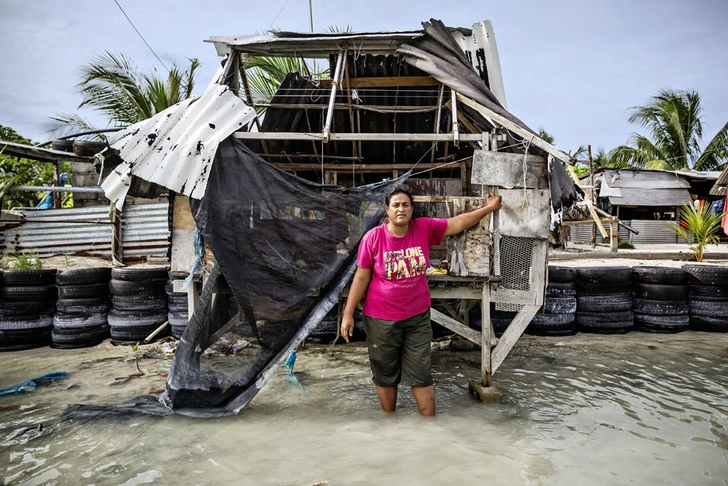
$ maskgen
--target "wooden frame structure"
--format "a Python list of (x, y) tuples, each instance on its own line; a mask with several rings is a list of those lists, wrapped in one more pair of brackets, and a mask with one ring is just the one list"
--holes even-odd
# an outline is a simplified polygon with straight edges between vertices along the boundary
[[(432, 150), (429, 161), (417, 162), (417, 168), (424, 171), (437, 169), (453, 161), (453, 153), (466, 146), (471, 155), (455, 162), (460, 170), (461, 187), (468, 191), (472, 187), (473, 153), (478, 150), (496, 153), (506, 147), (519, 158), (528, 155), (529, 147), (566, 164), (571, 163), (571, 157), (511, 120), (422, 73), (410, 76), (391, 75), (352, 77), (348, 66), (354, 55), (380, 55), (395, 56), (399, 44), (422, 33), (400, 33), (319, 35), (295, 40), (256, 36), (248, 38), (212, 37), (219, 54), (229, 56), (220, 75), (251, 107), (305, 111), (320, 109), (324, 123), (320, 130), (292, 131), (262, 130), (263, 123), (256, 117), (255, 125), (258, 131), (238, 131), (233, 136), (244, 141), (255, 141), (261, 149), (259, 155), (281, 169), (292, 171), (322, 171), (322, 180), (336, 185), (339, 173), (355, 171), (362, 173), (399, 175), (412, 168), (412, 164), (393, 160), (366, 160), (361, 149), (368, 143), (400, 142), (430, 145)], [(432, 320), (482, 347), (480, 390), (490, 387), (492, 374), (497, 370), (542, 304), (545, 282), (547, 245), (545, 239), (534, 246), (530, 290), (508, 292), (501, 284), (500, 260), (502, 244), (498, 216), (494, 216), (493, 248), (483, 248), (484, 252), (493, 251), (493, 274), (488, 277), (432, 277), (432, 297), (438, 299), (479, 300), (482, 308), (482, 333), (470, 328), (456, 319), (433, 309)], [(329, 90), (326, 104), (297, 103), (257, 104), (253, 99), (245, 63), (247, 56), (311, 57), (331, 59), (334, 72), (331, 78), (318, 81), (320, 88)], [(355, 121), (358, 114), (365, 111), (385, 111), (395, 117), (427, 112), (435, 114), (431, 131), (362, 131)], [(408, 104), (385, 105), (354, 103), (354, 90), (371, 88), (391, 90), (396, 95), (398, 88), (432, 88), (437, 95), (436, 105)], [(490, 301), (514, 305), (520, 308), (516, 317), (500, 340), (495, 339), (490, 318)], [(310, 141), (311, 152), (298, 154), (272, 152), (268, 144), (278, 141)], [(351, 143), (351, 156), (328, 156), (318, 151), (317, 147), (337, 142)], [(348, 113), (350, 131), (333, 130), (332, 121), (336, 112)], [(445, 157), (436, 158), (434, 148), (443, 143)], [(445, 117), (449, 119), (446, 132), (439, 130)], [(475, 121), (466, 111), (483, 117)], [(336, 100), (343, 91), (346, 102)], [(497, 193), (498, 187), (488, 187)]]

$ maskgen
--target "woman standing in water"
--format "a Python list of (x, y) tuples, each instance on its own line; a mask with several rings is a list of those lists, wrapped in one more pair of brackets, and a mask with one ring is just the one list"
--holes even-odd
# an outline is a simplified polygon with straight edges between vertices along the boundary
[(431, 371), (431, 348), (432, 330), (430, 322), (430, 296), (426, 273), (429, 263), (429, 250), (432, 245), (438, 245), (444, 237), (454, 235), (477, 224), (484, 216), (501, 208), (501, 197), (488, 194), (485, 207), (447, 219), (421, 218), (413, 219), (413, 199), (409, 188), (400, 185), (392, 189), (386, 196), (385, 202), (388, 221), (365, 234), (359, 248), (356, 272), (350, 289), (341, 324), (342, 337), (348, 342), (354, 330), (354, 310), (365, 294), (363, 317), (373, 378), (382, 410), (390, 413), (396, 411), (397, 387), (400, 381), (410, 385), (420, 413), (429, 417), (435, 414), (434, 386)]

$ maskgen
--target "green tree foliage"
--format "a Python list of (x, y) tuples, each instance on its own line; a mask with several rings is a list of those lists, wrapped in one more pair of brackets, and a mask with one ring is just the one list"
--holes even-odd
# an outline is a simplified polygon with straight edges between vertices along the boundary
[[(109, 127), (124, 127), (149, 118), (169, 107), (191, 96), (194, 86), (194, 74), (199, 65), (198, 59), (191, 59), (188, 68), (182, 71), (177, 65), (173, 65), (165, 80), (154, 75), (139, 73), (132, 61), (124, 55), (116, 55), (106, 52), (80, 68), (80, 81), (77, 86), (83, 97), (79, 109), (86, 107), (100, 113), (109, 120)], [(69, 133), (76, 131), (91, 130), (95, 128), (78, 114), (62, 114), (51, 118), (51, 131), (56, 134)]]
[(693, 205), (687, 204), (680, 208), (680, 221), (671, 223), (667, 229), (683, 238), (689, 242), (694, 238), (694, 243), (690, 245), (690, 249), (693, 253), (697, 262), (702, 262), (706, 246), (710, 244), (717, 244), (720, 240), (719, 232), (721, 220), (726, 213), (716, 214), (712, 214), (711, 208), (708, 204), (702, 209), (696, 209)]
[[(9, 187), (15, 185), (25, 185), (40, 186), (52, 184), (53, 172), (52, 164), (8, 156), (3, 154), (4, 148), (0, 143), (0, 196), (2, 200), (2, 209), (10, 209), (16, 207), (35, 207), (39, 201), (40, 197), (37, 193), (16, 191), (6, 192)], [(14, 129), (0, 125), (0, 140), (28, 145), (33, 145), (32, 141), (18, 134)], [(67, 164), (60, 169), (67, 169)]]
[(687, 168), (698, 170), (720, 170), (728, 160), (728, 124), (727, 122), (701, 152), (700, 145), (703, 134), (702, 111), (699, 94), (693, 91), (673, 90), (661, 90), (658, 94), (650, 99), (647, 105), (633, 107), (628, 121), (648, 130), (648, 135), (633, 133), (630, 137), (628, 144), (617, 147), (609, 153), (609, 157), (619, 163), (641, 168), (676, 170)]

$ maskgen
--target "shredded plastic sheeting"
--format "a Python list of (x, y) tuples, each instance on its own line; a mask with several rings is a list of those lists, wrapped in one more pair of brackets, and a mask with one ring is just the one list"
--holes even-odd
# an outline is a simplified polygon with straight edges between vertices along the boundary
[(255, 118), (255, 111), (249, 107), (226, 86), (214, 84), (210, 86), (202, 96), (189, 98), (159, 113), (151, 118), (135, 124), (111, 136), (108, 142), (123, 160), (101, 184), (107, 197), (121, 210), (134, 175), (144, 180), (162, 185), (178, 193), (198, 199), (205, 194), (209, 172), (218, 144), (232, 133), (246, 125)]

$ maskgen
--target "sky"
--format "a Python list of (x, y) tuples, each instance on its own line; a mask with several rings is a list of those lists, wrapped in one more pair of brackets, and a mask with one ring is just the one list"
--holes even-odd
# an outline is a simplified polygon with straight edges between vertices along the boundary
[[(332, 25), (357, 31), (419, 30), (422, 22), (435, 17), (451, 27), (470, 27), (478, 21), (491, 20), (495, 34), (509, 110), (536, 131), (541, 127), (554, 137), (556, 146), (568, 152), (587, 145), (608, 150), (626, 143), (631, 133), (645, 130), (628, 123), (630, 107), (646, 104), (660, 89), (681, 89), (698, 91), (703, 105), (704, 146), (728, 120), (728, 0), (557, 0), (545, 1), (464, 0), (311, 0), (314, 30), (321, 31)], [(310, 32), (309, 0), (195, 0), (0, 0), (0, 124), (15, 129), (19, 134), (40, 143), (49, 140), (48, 117), (65, 113), (80, 113), (104, 129), (106, 121), (78, 108), (81, 98), (76, 89), (79, 67), (106, 51), (131, 57), (141, 73), (165, 72), (156, 56), (168, 67), (174, 63), (185, 68), (190, 58), (196, 58), (203, 64), (197, 72), (195, 94), (202, 94), (220, 61), (212, 44), (203, 42), (211, 36), (256, 34), (270, 29)], [(119, 4), (154, 52), (145, 44), (119, 8)]]

